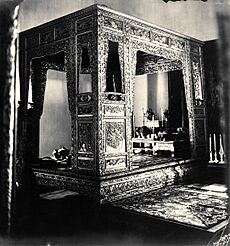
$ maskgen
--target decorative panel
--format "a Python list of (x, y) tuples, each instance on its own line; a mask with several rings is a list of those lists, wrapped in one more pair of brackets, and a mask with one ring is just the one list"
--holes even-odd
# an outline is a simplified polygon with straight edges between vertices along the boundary
[(194, 93), (196, 104), (201, 105), (203, 104), (203, 95), (202, 88), (201, 71), (199, 58), (193, 58), (192, 63), (192, 75), (193, 79)]
[(85, 116), (83, 115), (87, 116), (85, 115), (92, 116), (94, 113), (94, 105), (79, 105), (78, 108), (78, 116)]
[(154, 63), (142, 64), (144, 65), (138, 68), (136, 74), (138, 75), (152, 73), (167, 72), (171, 71), (180, 70), (182, 69), (182, 65), (181, 61), (163, 61), (165, 62), (158, 63)]
[(170, 47), (173, 48), (179, 49), (183, 50), (185, 47), (185, 42), (181, 40), (175, 38), (171, 38), (170, 41)]
[(94, 24), (94, 20), (93, 16), (88, 16), (90, 17), (87, 17), (83, 19), (77, 20), (76, 29), (76, 30), (78, 33), (88, 30), (92, 29), (92, 28)]
[(82, 123), (78, 123), (78, 152), (93, 152), (93, 144), (92, 137), (93, 139), (92, 128), (92, 123), (86, 122), (80, 122)]
[(143, 28), (138, 26), (131, 25), (127, 28), (128, 34), (132, 35), (137, 36), (144, 39), (150, 39), (150, 30), (146, 29)]
[(105, 124), (105, 152), (112, 152), (110, 153), (117, 152), (125, 152), (125, 122), (123, 121), (112, 121), (110, 122), (106, 121)]
[(112, 101), (114, 102), (125, 101), (125, 95), (120, 93), (107, 92), (109, 93), (104, 93), (104, 99), (108, 101), (106, 102)]
[(78, 157), (78, 164), (77, 166), (79, 169), (92, 170), (94, 169), (94, 158), (82, 157)]
[(93, 102), (94, 100), (93, 95), (90, 93), (83, 93), (79, 95), (78, 94), (77, 99), (78, 103), (84, 103)]
[(57, 40), (69, 37), (70, 35), (70, 29), (65, 27), (67, 26), (65, 25), (57, 25), (59, 26), (55, 27), (55, 40)]
[(54, 39), (54, 28), (50, 28), (46, 30), (44, 30), (41, 32), (40, 33), (40, 44), (45, 44), (53, 41)]
[(105, 116), (124, 116), (125, 114), (124, 105), (113, 105), (105, 104), (104, 108), (104, 112)]
[(38, 184), (40, 185), (58, 188), (61, 189), (67, 189), (71, 190), (76, 191), (85, 196), (96, 197), (98, 197), (98, 186), (96, 182), (92, 180), (90, 180), (74, 177), (57, 174), (45, 173), (39, 172), (35, 172)]
[(126, 158), (125, 156), (123, 157), (116, 157), (106, 158), (105, 161), (105, 171), (108, 172), (113, 172), (123, 170), (127, 169), (126, 168)]
[(194, 108), (194, 113), (195, 117), (204, 117), (205, 113), (205, 109), (203, 107), (201, 108)]
[(162, 35), (160, 34), (155, 32), (151, 32), (151, 41), (157, 42), (164, 45), (169, 45), (170, 40), (169, 37), (165, 36), (166, 35)]
[(165, 186), (167, 177), (163, 171), (164, 170), (156, 170), (145, 173), (135, 174), (133, 174), (133, 175), (115, 179), (109, 180), (102, 182), (101, 187), (101, 198), (102, 202), (109, 201), (111, 201), (124, 198), (130, 196), (141, 193), (142, 192), (146, 192), (149, 190), (161, 188)]
[(27, 42), (28, 48), (32, 48), (38, 46), (39, 44), (39, 35), (37, 34), (33, 34), (35, 35), (32, 35), (27, 38)]
[(123, 29), (123, 25), (122, 21), (121, 21), (107, 17), (106, 18), (105, 16), (103, 25), (106, 27), (117, 30), (118, 31), (122, 31)]
[(196, 119), (195, 121), (196, 137), (196, 144), (203, 143), (205, 142), (205, 122), (202, 118), (201, 120)]
[(199, 55), (200, 46), (195, 43), (190, 42), (190, 52), (195, 54), (198, 55)]

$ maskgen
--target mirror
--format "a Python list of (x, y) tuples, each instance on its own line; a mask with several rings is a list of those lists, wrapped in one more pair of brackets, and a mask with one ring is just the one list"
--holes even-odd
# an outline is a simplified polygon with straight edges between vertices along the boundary
[[(162, 159), (163, 158), (187, 158), (190, 153), (189, 146), (188, 115), (186, 103), (182, 69), (181, 63), (175, 60), (172, 60), (138, 51), (137, 55), (136, 72), (134, 88), (133, 127), (133, 150), (134, 156), (133, 160), (134, 166), (140, 167), (140, 165), (155, 163), (152, 157), (156, 156)], [(151, 156), (150, 160), (145, 159), (147, 154)], [(139, 156), (135, 156), (135, 154), (140, 154)]]
[(43, 111), (40, 121), (39, 144), (39, 158), (51, 156), (53, 151), (64, 146), (69, 149), (71, 149), (71, 119), (69, 111), (67, 91), (66, 72), (49, 69), (47, 72), (47, 78), (46, 85), (44, 102)]

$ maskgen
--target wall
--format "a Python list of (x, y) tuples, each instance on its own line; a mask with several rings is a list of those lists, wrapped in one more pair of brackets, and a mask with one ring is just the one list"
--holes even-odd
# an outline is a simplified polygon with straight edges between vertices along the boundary
[(182, 1), (176, 2), (170, 1), (166, 3), (162, 0), (131, 0), (133, 1), (125, 0), (64, 0), (24, 0), (21, 6), (19, 22), (21, 30), (25, 30), (51, 20), (75, 11), (95, 3), (105, 4), (107, 6), (124, 13), (132, 15), (155, 24), (196, 38), (202, 40), (208, 40), (215, 39), (218, 37), (215, 11), (217, 3), (221, 1), (209, 0), (207, 2), (199, 1)]
[(52, 70), (48, 70), (47, 75), (47, 79), (44, 103), (43, 113), (40, 122), (40, 136), (39, 157), (51, 156), (54, 149), (64, 146), (70, 149), (71, 145), (71, 121), (68, 106), (67, 88), (66, 81), (66, 73)]
[(159, 73), (155, 74), (148, 74), (140, 75), (136, 76), (135, 80), (134, 101), (134, 105), (135, 127), (139, 127), (143, 125), (143, 108), (145, 113), (148, 108), (152, 108), (155, 115), (155, 119), (161, 120), (161, 109), (164, 110), (168, 109), (168, 73)]
[(161, 72), (154, 74), (148, 74), (148, 107), (153, 109), (153, 111), (155, 114), (155, 118), (161, 120), (161, 110), (162, 108), (163, 112), (167, 109), (168, 109), (168, 73), (164, 73)]
[(143, 74), (145, 75), (139, 75), (135, 77), (134, 100), (134, 112), (135, 126), (137, 127), (141, 127), (143, 124), (143, 112), (146, 112), (148, 105), (148, 83), (147, 74)]

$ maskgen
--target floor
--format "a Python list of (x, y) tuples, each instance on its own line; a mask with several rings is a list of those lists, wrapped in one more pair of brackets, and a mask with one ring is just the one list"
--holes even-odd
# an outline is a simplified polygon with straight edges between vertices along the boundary
[(48, 246), (59, 245), (146, 245), (208, 245), (212, 238), (219, 235), (215, 234), (181, 225), (147, 217), (115, 207), (106, 205), (101, 207), (100, 210), (95, 210), (94, 204), (88, 199), (74, 195), (65, 196), (58, 199), (48, 199), (41, 195), (48, 191), (40, 189), (41, 196), (36, 202), (36, 207), (32, 214), (33, 220), (26, 219), (17, 230), (17, 234), (9, 240), (2, 240), (2, 245), (44, 245)]

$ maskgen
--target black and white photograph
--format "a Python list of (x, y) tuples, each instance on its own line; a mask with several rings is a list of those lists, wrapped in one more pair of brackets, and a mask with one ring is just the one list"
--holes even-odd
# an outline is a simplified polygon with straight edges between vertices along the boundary
[(76, 246), (80, 245), (155, 246), (230, 246), (229, 205), (230, 115), (230, 0), (0, 0), (0, 246)]

